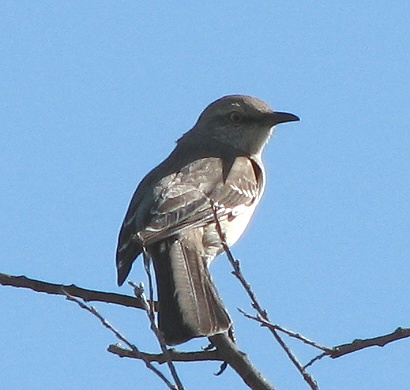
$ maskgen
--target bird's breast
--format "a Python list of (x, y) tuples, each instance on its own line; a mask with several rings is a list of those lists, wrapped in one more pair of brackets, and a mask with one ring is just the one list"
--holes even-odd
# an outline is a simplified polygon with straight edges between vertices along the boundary
[(248, 205), (238, 206), (237, 208), (233, 209), (229, 217), (225, 220), (221, 221), (220, 225), (225, 236), (226, 243), (230, 246), (234, 245), (244, 232), (246, 229), (255, 210), (257, 201), (252, 204)]

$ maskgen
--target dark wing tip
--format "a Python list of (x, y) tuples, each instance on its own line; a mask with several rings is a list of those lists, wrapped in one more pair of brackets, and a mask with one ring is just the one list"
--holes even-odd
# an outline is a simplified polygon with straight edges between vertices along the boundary
[(133, 260), (129, 261), (129, 259), (121, 259), (120, 253), (118, 251), (117, 253), (116, 263), (117, 267), (117, 282), (118, 286), (122, 286), (125, 281), (131, 270)]
[(116, 257), (117, 277), (117, 283), (119, 287), (124, 283), (130, 272), (134, 261), (142, 252), (142, 248), (138, 243), (133, 243), (133, 244), (121, 249), (117, 249)]
[(120, 273), (119, 269), (118, 271), (117, 278), (117, 282), (118, 286), (122, 286), (125, 281), (125, 280), (128, 275), (129, 274), (124, 274)]

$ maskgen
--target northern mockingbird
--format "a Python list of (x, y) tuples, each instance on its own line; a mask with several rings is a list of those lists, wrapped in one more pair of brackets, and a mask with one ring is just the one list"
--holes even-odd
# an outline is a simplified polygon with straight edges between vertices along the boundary
[(156, 275), (159, 305), (159, 327), (167, 344), (172, 345), (179, 344), (195, 337), (209, 336), (226, 331), (231, 327), (231, 320), (212, 281), (208, 268), (211, 261), (223, 251), (215, 220), (215, 211), (227, 245), (232, 246), (244, 231), (263, 193), (265, 182), (265, 173), (260, 154), (271, 135), (274, 126), (281, 123), (300, 120), (296, 115), (273, 111), (262, 101), (249, 96), (231, 95), (222, 98), (212, 103), (203, 111), (194, 127), (179, 139), (176, 147), (169, 157), (147, 175), (140, 183), (133, 196), (120, 231), (116, 259), (119, 286), (123, 284), (131, 269), (134, 260), (143, 252), (152, 259)]

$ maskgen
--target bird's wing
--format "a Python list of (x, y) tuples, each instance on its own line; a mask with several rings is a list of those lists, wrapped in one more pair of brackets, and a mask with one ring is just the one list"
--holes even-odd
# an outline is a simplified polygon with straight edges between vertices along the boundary
[(176, 234), (187, 228), (203, 226), (214, 220), (214, 211), (210, 202), (216, 205), (218, 219), (221, 220), (238, 215), (260, 198), (263, 188), (263, 172), (260, 164), (246, 156), (239, 156), (223, 157), (204, 157), (182, 164), (178, 163), (178, 169), (170, 168), (163, 174), (159, 174), (161, 166), (154, 170), (141, 182), (134, 195), (124, 221), (120, 232), (116, 258), (118, 273), (118, 281), (121, 285), (130, 271), (133, 261), (142, 251), (143, 247), (154, 243)]
[[(214, 204), (219, 220), (221, 220), (241, 214), (259, 198), (261, 189), (260, 182), (261, 171), (249, 157), (241, 156), (235, 158), (228, 168), (223, 165), (227, 162), (217, 157), (209, 157), (195, 161), (184, 167), (172, 177), (165, 178), (165, 183), (160, 182), (155, 189), (158, 195), (149, 212), (149, 217), (145, 226), (138, 234), (146, 246), (173, 235), (187, 228), (203, 226), (214, 220), (215, 216), (212, 204)], [(226, 172), (226, 178), (223, 177), (223, 172)]]

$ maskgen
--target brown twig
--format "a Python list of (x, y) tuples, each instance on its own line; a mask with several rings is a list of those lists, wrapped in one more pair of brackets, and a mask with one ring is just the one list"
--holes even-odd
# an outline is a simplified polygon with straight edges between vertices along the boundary
[(85, 304), (85, 303), (71, 295), (65, 291), (62, 292), (66, 295), (68, 300), (73, 301), (83, 309), (89, 312), (99, 319), (103, 326), (110, 330), (119, 340), (125, 343), (136, 356), (139, 356), (139, 359), (143, 360), (147, 368), (153, 372), (166, 384), (169, 389), (174, 390), (179, 390), (176, 386), (171, 383), (164, 375), (162, 372), (152, 365), (151, 361), (145, 358), (144, 354), (142, 354), (136, 346), (130, 342), (116, 329), (98, 312), (95, 308)]
[[(257, 298), (250, 285), (246, 280), (243, 274), (242, 274), (239, 261), (235, 259), (229, 247), (226, 242), (225, 236), (222, 230), (217, 214), (218, 207), (213, 200), (210, 200), (217, 231), (223, 247), (229, 261), (234, 269), (233, 274), (240, 282), (250, 298), (252, 306), (259, 314), (263, 319), (270, 323), (270, 321), (266, 310), (262, 308)], [(300, 373), (311, 388), (313, 390), (318, 390), (319, 388), (317, 383), (313, 378), (306, 370), (280, 336), (275, 328), (269, 328), (271, 333)]]
[(366, 339), (355, 339), (353, 342), (339, 345), (334, 347), (326, 347), (299, 334), (269, 322), (259, 316), (254, 316), (247, 313), (241, 309), (238, 309), (244, 316), (255, 321), (259, 322), (262, 326), (281, 331), (285, 333), (289, 336), (298, 339), (306, 344), (321, 350), (324, 352), (315, 357), (304, 366), (305, 369), (310, 366), (315, 362), (325, 357), (329, 357), (335, 359), (360, 350), (363, 349), (375, 346), (383, 347), (391, 342), (410, 337), (410, 328), (404, 328), (400, 327), (388, 334)]
[[(37, 292), (59, 295), (68, 295), (81, 298), (85, 301), (96, 301), (115, 304), (123, 306), (144, 309), (144, 302), (132, 296), (86, 289), (71, 285), (56, 284), (33, 279), (23, 276), (12, 276), (0, 272), (0, 285), (27, 288)], [(352, 342), (336, 346), (332, 348), (327, 348), (307, 339), (299, 334), (270, 323), (267, 319), (267, 313), (257, 304), (257, 306), (266, 317), (264, 319), (258, 310), (259, 316), (251, 316), (241, 311), (246, 315), (256, 320), (273, 331), (282, 331), (290, 336), (295, 337), (312, 346), (323, 350), (324, 352), (313, 359), (302, 368), (305, 369), (317, 361), (325, 357), (337, 358), (362, 349), (374, 346), (382, 347), (394, 341), (410, 337), (410, 328), (399, 328), (388, 334), (367, 339), (357, 339)], [(219, 349), (208, 351), (183, 353), (167, 350), (173, 361), (202, 361), (206, 360), (221, 361), (228, 361), (237, 371), (242, 378), (253, 366), (246, 358), (243, 363), (237, 364), (228, 358), (232, 352), (234, 356), (245, 356), (242, 352), (238, 351), (234, 343), (230, 346), (227, 342), (220, 344), (212, 340), (213, 344)], [(122, 357), (129, 357), (143, 360), (145, 364), (151, 361), (162, 363), (168, 361), (164, 354), (148, 354), (140, 351), (134, 346), (130, 347), (124, 340), (130, 349), (123, 349), (118, 346), (111, 345), (107, 350)], [(272, 389), (268, 383), (268, 387), (259, 387), (263, 389)], [(227, 247), (230, 258), (235, 260)], [(104, 325), (104, 319), (97, 314)], [(243, 371), (239, 371), (238, 367), (244, 367)], [(257, 302), (256, 298), (252, 292), (254, 299)], [(112, 327), (112, 331), (117, 332)]]
[(399, 327), (394, 331), (388, 334), (371, 338), (365, 339), (355, 339), (353, 342), (339, 345), (332, 348), (327, 348), (325, 352), (315, 357), (304, 366), (306, 367), (310, 366), (317, 361), (327, 356), (335, 359), (360, 350), (363, 349), (376, 346), (383, 347), (388, 344), (392, 342), (397, 341), (401, 339), (410, 337), (410, 328), (403, 328)]
[[(146, 298), (143, 285), (138, 286), (131, 282), (128, 283), (134, 288), (134, 292), (137, 298), (139, 298), (144, 304), (145, 311), (149, 320), (151, 329), (157, 339), (161, 349), (162, 353), (166, 360), (167, 365), (174, 380), (179, 390), (184, 390), (184, 387), (179, 377), (174, 364), (173, 363), (172, 358), (166, 345), (165, 341), (161, 332), (156, 325), (155, 316), (153, 305), (150, 305)], [(153, 301), (153, 289), (152, 278), (150, 270), (150, 260), (145, 251), (144, 254), (144, 263), (148, 278), (150, 298), (151, 302)]]
[[(217, 349), (212, 350), (208, 350), (193, 352), (179, 352), (173, 349), (167, 351), (173, 362), (188, 362), (211, 361), (223, 361), (224, 359), (220, 353)], [(119, 357), (123, 357), (137, 359), (142, 359), (147, 360), (151, 362), (156, 362), (160, 364), (163, 364), (167, 362), (167, 357), (163, 354), (153, 354), (141, 352), (139, 354), (135, 354), (132, 350), (123, 348), (119, 344), (114, 344), (109, 346), (107, 350), (111, 353), (118, 355)]]
[(401, 339), (410, 337), (410, 328), (403, 328), (399, 327), (393, 332), (388, 334), (367, 339), (355, 339), (352, 343), (344, 344), (333, 347), (330, 351), (329, 356), (332, 358), (337, 358), (357, 351), (368, 347), (377, 346), (382, 347), (390, 343)]
[(260, 323), (262, 327), (267, 327), (272, 329), (280, 331), (286, 334), (290, 337), (295, 338), (301, 341), (306, 344), (321, 350), (328, 352), (332, 350), (327, 347), (323, 346), (314, 341), (313, 341), (298, 333), (285, 328), (279, 325), (273, 324), (260, 317), (259, 315), (254, 316), (247, 313), (241, 309), (237, 310), (246, 317)]
[(64, 291), (72, 296), (80, 298), (86, 302), (95, 301), (109, 303), (133, 308), (144, 309), (144, 304), (135, 297), (126, 295), (92, 290), (78, 287), (74, 284), (68, 285), (51, 283), (39, 280), (29, 278), (25, 276), (13, 276), (2, 273), (0, 273), (0, 284), (6, 286), (10, 286), (30, 289), (34, 291), (44, 293), (56, 295), (66, 295)]
[(217, 349), (218, 353), (222, 356), (223, 360), (227, 362), (239, 375), (250, 388), (254, 390), (275, 390), (275, 389), (252, 364), (244, 352), (239, 351), (236, 345), (226, 333), (222, 333), (209, 337), (210, 340)]

